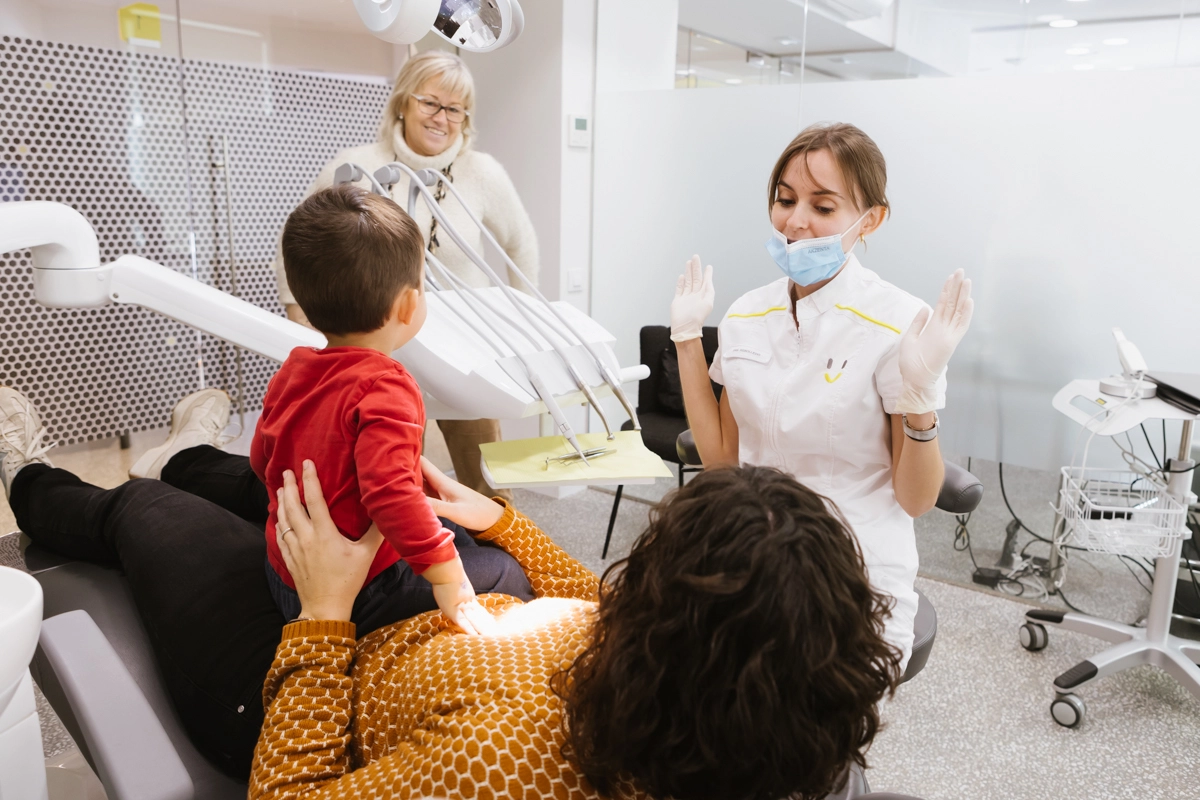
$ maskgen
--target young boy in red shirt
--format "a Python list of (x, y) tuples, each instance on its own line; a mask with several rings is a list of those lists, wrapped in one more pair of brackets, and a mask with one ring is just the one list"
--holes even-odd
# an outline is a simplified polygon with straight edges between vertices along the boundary
[[(384, 537), (355, 606), (356, 622), (370, 618), (370, 629), (429, 609), (419, 602), (429, 583), (437, 608), (470, 634), (480, 632), (493, 620), (477, 600), (453, 533), (435, 515), (425, 495), (420, 461), (425, 412), (418, 383), (391, 354), (414, 337), (427, 317), (423, 287), (424, 241), (415, 221), (390, 200), (345, 183), (310, 195), (288, 218), (281, 242), (288, 284), (311, 324), (328, 338), (326, 349), (296, 347), (270, 382), (252, 444), (251, 465), (268, 489), (268, 579), (277, 604), (288, 619), (298, 617), (301, 606), (278, 543), (291, 529), (276, 530), (278, 497), (285, 469), (300, 475), (304, 459), (315, 463), (331, 515), (344, 536), (357, 540), (375, 523)], [(462, 546), (476, 546), (463, 530), (457, 539)]]

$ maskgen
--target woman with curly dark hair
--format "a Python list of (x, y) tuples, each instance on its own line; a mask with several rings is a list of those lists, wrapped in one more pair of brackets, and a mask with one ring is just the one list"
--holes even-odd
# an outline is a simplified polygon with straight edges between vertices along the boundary
[(270, 704), (252, 775), (250, 798), (309, 796), (328, 798), (439, 796), (760, 800), (793, 797), (816, 800), (835, 790), (851, 763), (864, 764), (864, 752), (879, 728), (877, 704), (895, 688), (901, 654), (882, 638), (889, 601), (870, 587), (854, 535), (827, 501), (778, 470), (750, 467), (705, 471), (663, 502), (627, 558), (609, 568), (602, 583), (514, 509), (485, 498), (426, 465), (426, 477), (440, 496), (434, 510), (510, 553), (522, 565), (538, 598), (528, 604), (496, 594), (480, 598), (496, 615), (502, 632), (494, 636), (463, 636), (434, 611), (356, 641), (348, 615), (353, 596), (336, 586), (355, 584), (328, 565), (355, 559), (354, 545), (336, 534), (324, 508), (314, 468), (305, 467), (309, 522), (292, 480), (281, 505), (295, 531), (286, 553), (305, 609), (301, 620), (286, 627), (263, 695)]

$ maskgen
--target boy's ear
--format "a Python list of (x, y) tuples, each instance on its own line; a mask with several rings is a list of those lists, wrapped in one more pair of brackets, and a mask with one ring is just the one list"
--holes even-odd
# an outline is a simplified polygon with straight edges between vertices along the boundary
[(418, 288), (413, 287), (402, 290), (394, 304), (391, 315), (402, 324), (407, 325), (411, 323), (418, 309), (421, 292)]

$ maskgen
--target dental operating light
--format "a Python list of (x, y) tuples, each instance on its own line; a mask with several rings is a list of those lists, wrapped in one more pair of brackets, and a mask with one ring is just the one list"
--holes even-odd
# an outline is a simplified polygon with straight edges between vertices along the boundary
[(518, 0), (353, 0), (356, 10), (366, 27), (378, 38), (397, 44), (412, 44), (432, 31), (459, 49), (475, 52), (488, 52), (509, 44), (523, 31), (524, 17)]

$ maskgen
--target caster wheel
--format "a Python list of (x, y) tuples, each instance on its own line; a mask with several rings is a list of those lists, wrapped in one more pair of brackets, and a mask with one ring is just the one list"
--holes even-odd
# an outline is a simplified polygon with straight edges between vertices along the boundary
[(1061, 726), (1068, 728), (1074, 728), (1079, 726), (1084, 718), (1086, 707), (1082, 699), (1074, 694), (1064, 694), (1058, 696), (1051, 704), (1051, 714), (1055, 722)]
[(1042, 650), (1048, 645), (1048, 634), (1046, 628), (1041, 624), (1033, 622), (1025, 622), (1019, 629), (1019, 638), (1021, 646), (1028, 651), (1033, 652), (1037, 652)]

